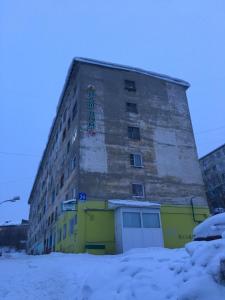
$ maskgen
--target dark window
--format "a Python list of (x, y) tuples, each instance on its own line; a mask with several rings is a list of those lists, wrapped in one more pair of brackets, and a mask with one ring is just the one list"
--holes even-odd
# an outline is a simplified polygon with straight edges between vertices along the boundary
[(130, 162), (131, 166), (136, 167), (142, 167), (142, 156), (139, 154), (130, 154)]
[(133, 196), (142, 197), (144, 196), (144, 189), (142, 184), (132, 184), (132, 192)]
[(63, 116), (63, 122), (65, 122), (66, 121), (67, 111), (68, 110), (65, 110)]
[(69, 234), (72, 235), (73, 235), (74, 231), (74, 228), (77, 222), (76, 216), (74, 216), (74, 217), (70, 219), (69, 228)]
[(143, 225), (144, 228), (160, 228), (160, 223), (159, 214), (157, 213), (142, 213), (142, 217)]
[(53, 223), (54, 219), (54, 212), (52, 212), (51, 217), (51, 223)]
[(63, 174), (60, 179), (60, 188), (62, 188), (64, 184), (64, 174)]
[(68, 141), (67, 146), (67, 153), (69, 153), (70, 149), (70, 141)]
[(63, 227), (63, 240), (67, 239), (66, 238), (67, 232), (67, 224), (64, 224)]
[(123, 212), (123, 227), (128, 228), (140, 228), (141, 226), (141, 216), (139, 212)]
[(137, 114), (138, 112), (137, 108), (137, 104), (135, 103), (128, 103), (127, 101), (126, 106), (127, 112), (129, 112)]
[(62, 141), (64, 141), (66, 137), (66, 127), (63, 132)]
[(129, 91), (136, 91), (136, 89), (135, 82), (130, 80), (126, 80), (124, 81), (125, 85), (125, 89)]
[(72, 114), (72, 119), (73, 121), (77, 113), (77, 103), (76, 101), (73, 107)]
[(59, 184), (57, 184), (56, 187), (56, 197), (58, 195), (59, 189)]
[(128, 127), (128, 137), (131, 139), (140, 140), (140, 131), (138, 127)]
[(52, 195), (52, 203), (54, 203), (55, 199), (55, 190), (53, 190)]
[(71, 162), (71, 171), (73, 171), (75, 169), (76, 165), (76, 157), (74, 157)]
[(71, 121), (70, 118), (68, 118), (67, 125), (68, 131), (70, 128)]
[(55, 221), (57, 221), (58, 215), (58, 207), (56, 207), (55, 212)]

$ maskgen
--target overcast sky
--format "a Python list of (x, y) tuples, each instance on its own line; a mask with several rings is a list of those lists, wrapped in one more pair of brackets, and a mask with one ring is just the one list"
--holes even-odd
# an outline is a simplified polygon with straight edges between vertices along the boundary
[(22, 196), (19, 203), (7, 203), (0, 206), (0, 223), (11, 220), (18, 223), (22, 218), (28, 218), (28, 208), (27, 201), (47, 138), (69, 65), (73, 57), (78, 56), (86, 57), (134, 66), (184, 79), (191, 83), (191, 87), (188, 91), (189, 104), (199, 156), (203, 155), (224, 143), (225, 129), (225, 90), (224, 86), (225, 74), (225, 0), (220, 0), (94, 0), (0, 0), (0, 7), (0, 142), (0, 202), (16, 195)]

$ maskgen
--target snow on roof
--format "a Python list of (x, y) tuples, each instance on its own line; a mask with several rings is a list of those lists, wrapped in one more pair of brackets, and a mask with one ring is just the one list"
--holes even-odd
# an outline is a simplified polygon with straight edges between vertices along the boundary
[(108, 200), (109, 207), (111, 208), (126, 207), (141, 207), (156, 208), (160, 208), (160, 204), (151, 202), (149, 201), (144, 201), (130, 200), (126, 200), (114, 199), (112, 200)]
[(195, 238), (200, 237), (204, 237), (218, 235), (222, 235), (223, 231), (225, 231), (225, 213), (221, 213), (216, 215), (215, 215), (208, 218), (200, 224), (195, 227), (193, 233), (193, 234)]
[(190, 87), (190, 84), (186, 81), (176, 78), (163, 74), (158, 73), (149, 71), (139, 68), (114, 63), (106, 62), (88, 58), (79, 57), (75, 57), (74, 60), (74, 62), (79, 61), (77, 62), (82, 62), (90, 64), (98, 65), (110, 68), (119, 69), (128, 71), (132, 71), (138, 73), (144, 74), (150, 76), (164, 80), (184, 86), (188, 88)]

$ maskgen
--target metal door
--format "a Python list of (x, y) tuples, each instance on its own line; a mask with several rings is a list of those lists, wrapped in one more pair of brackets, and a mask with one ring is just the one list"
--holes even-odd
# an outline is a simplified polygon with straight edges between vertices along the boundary
[(122, 226), (122, 247), (124, 252), (130, 249), (147, 247), (156, 246), (163, 247), (163, 237), (160, 218), (160, 212), (158, 209), (136, 208), (124, 208), (121, 210)]

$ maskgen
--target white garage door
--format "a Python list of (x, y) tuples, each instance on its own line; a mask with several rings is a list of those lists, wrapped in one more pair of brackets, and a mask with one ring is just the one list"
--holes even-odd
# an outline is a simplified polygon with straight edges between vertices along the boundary
[(147, 247), (156, 246), (163, 247), (163, 237), (160, 218), (160, 214), (159, 210), (141, 209), (130, 208), (130, 209), (121, 209), (122, 227), (122, 242), (123, 252), (133, 248), (140, 248)]

